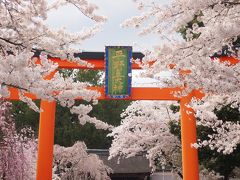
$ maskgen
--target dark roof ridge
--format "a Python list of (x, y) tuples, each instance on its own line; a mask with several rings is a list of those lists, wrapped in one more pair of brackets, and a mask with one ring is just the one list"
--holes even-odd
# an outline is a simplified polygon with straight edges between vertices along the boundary
[[(94, 59), (98, 60), (97, 59), (101, 60), (104, 59), (105, 53), (106, 52), (91, 51), (93, 52), (89, 51), (82, 51), (84, 52), (74, 53), (74, 57), (86, 60), (89, 59)], [(133, 59), (142, 59), (145, 55), (143, 53), (139, 52), (132, 52), (132, 55)], [(34, 57), (38, 57), (40, 55), (41, 51), (35, 51), (34, 53)]]

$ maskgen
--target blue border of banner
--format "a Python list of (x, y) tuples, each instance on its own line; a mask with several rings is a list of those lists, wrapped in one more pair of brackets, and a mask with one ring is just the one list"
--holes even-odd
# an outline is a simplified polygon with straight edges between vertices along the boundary
[[(128, 98), (131, 96), (131, 92), (132, 74), (132, 46), (105, 46), (105, 96), (109, 98), (117, 99), (121, 99)], [(109, 48), (122, 48), (127, 49), (128, 53), (128, 84), (127, 94), (121, 95), (109, 95), (108, 88), (108, 81), (109, 71), (108, 73), (109, 52), (108, 53)]]

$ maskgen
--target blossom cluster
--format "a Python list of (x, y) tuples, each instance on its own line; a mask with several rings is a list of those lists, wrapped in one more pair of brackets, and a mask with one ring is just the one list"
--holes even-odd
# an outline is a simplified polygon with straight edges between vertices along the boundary
[(53, 170), (54, 176), (53, 176), (55, 180), (60, 179), (71, 179), (92, 180), (110, 180), (110, 177), (108, 176), (112, 170), (107, 166), (103, 164), (103, 163), (96, 154), (88, 154), (86, 145), (82, 142), (77, 142), (71, 147), (64, 147), (57, 145), (54, 146), (54, 166)]
[(170, 122), (177, 121), (179, 118), (179, 113), (172, 113), (172, 111), (168, 109), (171, 102), (147, 101), (134, 101), (122, 114), (123, 119), (120, 126), (113, 128), (113, 129), (109, 136), (113, 137), (113, 141), (110, 150), (110, 158), (117, 157), (121, 158), (134, 156), (140, 153), (140, 154), (146, 152), (146, 157), (150, 160), (150, 165), (155, 171), (156, 167), (156, 161), (157, 159), (162, 167), (166, 166), (170, 161), (176, 167), (180, 166), (176, 164), (179, 162), (180, 143), (176, 136), (170, 133)]
[[(197, 144), (199, 145), (207, 145), (212, 149), (218, 149), (218, 151), (225, 153), (229, 153), (233, 152), (239, 142), (239, 122), (223, 122), (215, 116), (213, 110), (222, 103), (222, 106), (229, 104), (240, 104), (240, 82), (239, 43), (240, 35), (239, 31), (240, 25), (240, 4), (238, 0), (211, 0), (213, 1), (203, 0), (198, 1), (190, 0), (173, 0), (163, 5), (155, 1), (150, 1), (134, 0), (138, 8), (142, 13), (123, 22), (122, 27), (143, 27), (139, 34), (143, 34), (153, 33), (162, 38), (162, 44), (155, 47), (154, 51), (149, 51), (143, 61), (146, 72), (146, 76), (157, 78), (161, 77), (160, 72), (168, 70), (172, 73), (171, 78), (165, 79), (161, 86), (170, 87), (183, 87), (183, 91), (178, 96), (185, 96), (193, 90), (198, 89), (205, 93), (205, 97), (201, 102), (193, 101), (191, 105), (197, 113), (196, 117), (200, 119), (200, 123), (213, 129), (216, 134), (207, 142)], [(235, 58), (236, 64), (227, 61), (223, 61), (216, 56), (217, 52), (222, 51), (223, 47), (227, 47), (231, 52), (231, 58)], [(151, 67), (147, 66), (151, 60), (157, 60)], [(185, 30), (182, 35), (177, 34), (181, 29)]]
[[(27, 92), (34, 94), (38, 99), (42, 99), (50, 101), (57, 101), (60, 105), (72, 108), (77, 97), (88, 101), (94, 100), (99, 96), (98, 92), (87, 89), (88, 83), (76, 82), (70, 77), (64, 77), (57, 71), (58, 65), (48, 60), (47, 56), (57, 57), (78, 63), (87, 67), (92, 67), (92, 65), (74, 56), (77, 50), (75, 45), (80, 44), (85, 40), (100, 31), (102, 24), (106, 21), (106, 17), (96, 14), (97, 6), (85, 0), (55, 0), (50, 2), (45, 0), (35, 1), (4, 0), (0, 2), (0, 80), (0, 94), (1, 98), (7, 98), (10, 96), (9, 87), (18, 88), (20, 100), (28, 104), (34, 110), (39, 112), (41, 111), (31, 99), (24, 94)], [(49, 12), (69, 4), (74, 6), (91, 20), (95, 22), (94, 26), (80, 30), (78, 33), (72, 33), (64, 29), (52, 29), (47, 26), (45, 21)], [(85, 111), (79, 109), (73, 113), (78, 113), (80, 117), (85, 116), (84, 121), (96, 123), (98, 127), (102, 127), (97, 119), (90, 118)], [(41, 52), (39, 58), (32, 57), (37, 53)], [(108, 128), (106, 124), (103, 124), (104, 128)], [(51, 79), (46, 78), (53, 74)]]
[(11, 103), (7, 102), (0, 102), (0, 130), (1, 134), (0, 141), (0, 179), (16, 179), (23, 180), (27, 179), (31, 180), (35, 179), (36, 169), (36, 161), (37, 143), (33, 135), (33, 131), (28, 128), (22, 128), (21, 132), (17, 133), (14, 121), (10, 113)]

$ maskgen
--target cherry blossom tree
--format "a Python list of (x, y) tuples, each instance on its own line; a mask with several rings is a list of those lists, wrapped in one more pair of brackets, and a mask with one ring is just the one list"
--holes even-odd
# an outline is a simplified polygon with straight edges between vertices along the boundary
[[(87, 114), (91, 109), (91, 107), (82, 105), (79, 107), (74, 106), (74, 98), (80, 97), (87, 101), (94, 100), (99, 94), (86, 88), (90, 84), (79, 82), (74, 82), (71, 77), (64, 77), (57, 72), (58, 65), (48, 60), (47, 56), (59, 57), (63, 59), (67, 58), (69, 61), (73, 61), (86, 66), (92, 66), (84, 61), (74, 57), (74, 45), (80, 44), (84, 40), (91, 37), (101, 29), (102, 23), (106, 21), (106, 17), (94, 13), (98, 7), (85, 0), (54, 0), (49, 2), (46, 0), (23, 1), (15, 0), (4, 0), (0, 2), (0, 80), (1, 85), (0, 90), (1, 97), (5, 98), (9, 97), (9, 87), (19, 88), (20, 99), (25, 102), (33, 109), (39, 112), (40, 110), (30, 98), (23, 95), (26, 91), (34, 94), (40, 99), (59, 102), (62, 106), (66, 106), (72, 109), (72, 112), (78, 114), (83, 124), (87, 121), (95, 123), (99, 127), (107, 129), (108, 125), (99, 121), (95, 118), (90, 118)], [(74, 6), (92, 21), (96, 22), (94, 26), (83, 30), (77, 33), (71, 33), (64, 29), (55, 30), (48, 27), (45, 22), (49, 11), (50, 11), (69, 4)], [(37, 59), (32, 56), (37, 52), (41, 52), (39, 59), (40, 62), (36, 63)], [(46, 76), (54, 72), (56, 72), (52, 79), (46, 79)]]
[[(83, 105), (75, 106), (75, 98), (79, 97), (86, 101), (96, 103), (96, 99), (100, 93), (86, 89), (91, 84), (83, 82), (74, 81), (72, 77), (65, 77), (57, 71), (58, 65), (48, 60), (48, 56), (57, 57), (78, 63), (92, 68), (92, 65), (78, 58), (74, 57), (74, 53), (78, 51), (75, 47), (101, 30), (102, 24), (106, 21), (106, 17), (96, 14), (97, 6), (88, 2), (87, 0), (55, 0), (51, 1), (43, 0), (24, 1), (14, 0), (4, 0), (0, 2), (0, 93), (0, 98), (8, 98), (10, 94), (9, 88), (18, 88), (20, 100), (28, 104), (30, 108), (38, 112), (42, 111), (32, 100), (24, 95), (25, 91), (36, 95), (40, 99), (51, 101), (57, 101), (60, 105), (69, 107), (72, 113), (78, 114), (81, 125), (90, 122), (95, 123), (97, 128), (107, 129), (111, 126), (87, 115), (93, 108), (89, 105)], [(30, 151), (33, 151), (33, 146), (24, 136), (16, 135), (14, 123), (8, 124), (3, 117), (0, 123), (4, 129), (4, 133), (8, 133), (6, 126), (10, 129), (9, 133), (9, 138), (3, 139), (8, 146), (2, 146), (8, 148), (1, 151), (1, 168), (1, 178), (6, 179), (35, 179), (35, 164), (33, 161), (37, 158), (31, 157)], [(47, 26), (45, 22), (47, 18), (48, 12), (69, 4), (73, 5), (81, 12), (91, 20), (95, 22), (94, 26), (80, 30), (78, 33), (71, 33), (64, 28), (60, 29), (52, 29)], [(81, 157), (85, 163), (81, 172), (89, 171), (82, 176), (81, 174), (73, 174), (80, 177), (103, 178), (107, 179), (104, 166), (95, 155), (88, 156), (86, 152), (86, 148), (83, 144), (79, 145), (77, 144), (71, 149), (77, 148), (74, 150), (82, 150)], [(99, 162), (93, 166), (87, 166), (87, 158), (93, 164)], [(73, 165), (72, 171), (76, 166), (76, 161), (72, 161)], [(54, 73), (53, 77), (50, 79), (46, 77)], [(40, 52), (39, 58), (33, 56)], [(11, 154), (14, 159), (8, 157)], [(30, 169), (30, 163), (33, 168)], [(97, 167), (94, 169), (90, 168)]]
[(28, 179), (30, 180), (35, 178), (36, 165), (35, 167), (36, 157), (37, 143), (35, 139), (31, 130), (26, 128), (22, 129), (20, 133), (16, 133), (15, 124), (12, 117), (10, 113), (11, 103), (7, 102), (1, 102), (0, 107), (0, 163), (0, 178), (4, 180), (11, 179), (16, 179), (23, 180)]
[[(142, 35), (150, 33), (154, 33), (163, 39), (162, 45), (156, 46), (153, 52), (147, 51), (143, 67), (147, 70), (145, 75), (157, 78), (161, 77), (159, 73), (165, 70), (171, 71), (172, 77), (165, 80), (164, 85), (168, 87), (173, 87), (180, 86), (185, 88), (179, 96), (183, 96), (195, 89), (200, 90), (205, 93), (205, 97), (200, 101), (194, 100), (191, 105), (195, 109), (199, 124), (212, 128), (216, 134), (210, 137), (208, 141), (200, 142), (198, 146), (206, 145), (223, 153), (227, 154), (233, 152), (236, 147), (240, 142), (239, 136), (240, 132), (239, 122), (234, 123), (226, 121), (224, 122), (217, 118), (214, 114), (213, 110), (222, 106), (231, 104), (232, 107), (239, 107), (240, 98), (240, 78), (239, 74), (240, 70), (239, 40), (240, 16), (240, 2), (237, 0), (214, 0), (210, 1), (204, 0), (197, 1), (189, 0), (173, 0), (163, 6), (159, 1), (150, 1), (134, 0), (138, 8), (142, 13), (123, 22), (122, 26), (127, 27), (138, 27), (145, 26), (139, 31)], [(229, 53), (227, 55), (235, 58), (235, 66), (228, 61), (221, 61), (216, 57), (216, 53), (222, 50), (223, 47), (227, 48)], [(184, 28), (186, 33), (185, 40), (176, 33)], [(148, 60), (157, 60), (150, 68), (148, 65)], [(190, 70), (191, 72), (183, 74), (181, 70)], [(191, 23), (195, 18), (196, 22), (191, 24)]]
[(167, 165), (171, 165), (174, 170), (179, 171), (181, 166), (180, 149), (180, 143), (177, 137), (170, 133), (170, 123), (172, 122), (178, 121), (179, 117), (179, 112), (173, 113), (169, 108), (171, 102), (151, 101), (134, 101), (122, 114), (123, 119), (120, 126), (113, 128), (113, 132), (108, 135), (114, 137), (110, 150), (110, 158), (114, 157), (125, 158), (137, 155), (137, 154), (147, 152), (146, 157), (150, 160), (150, 165), (155, 172), (157, 163), (164, 168)]
[(110, 180), (110, 177), (108, 176), (112, 171), (110, 168), (103, 164), (103, 161), (99, 159), (99, 157), (95, 154), (89, 154), (86, 152), (87, 148), (85, 144), (82, 142), (77, 141), (72, 147), (64, 147), (57, 145), (54, 146), (54, 178), (52, 179), (59, 179), (66, 180), (64, 179), (73, 180), (102, 180), (102, 179), (106, 180)]
[[(27, 128), (23, 128), (18, 134), (16, 130), (15, 124), (10, 111), (12, 105), (8, 102), (1, 102), (0, 107), (0, 174), (0, 178), (4, 180), (11, 179), (16, 179), (23, 180), (27, 179), (31, 180), (35, 179), (36, 175), (36, 168), (37, 142), (35, 138), (32, 130)], [(98, 156), (94, 154), (89, 154), (86, 152), (87, 148), (83, 142), (77, 142), (71, 147), (66, 148), (58, 145), (54, 146), (54, 173), (53, 179), (92, 179), (97, 180), (106, 179), (110, 179), (108, 175), (111, 171), (110, 167), (105, 166)]]

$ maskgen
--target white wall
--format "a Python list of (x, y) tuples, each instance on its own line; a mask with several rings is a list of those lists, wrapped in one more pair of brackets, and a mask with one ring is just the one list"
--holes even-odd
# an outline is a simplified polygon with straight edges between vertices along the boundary
[(150, 178), (150, 180), (179, 180), (177, 179), (181, 180), (180, 179), (175, 173), (167, 172), (160, 172), (156, 173), (153, 173)]

